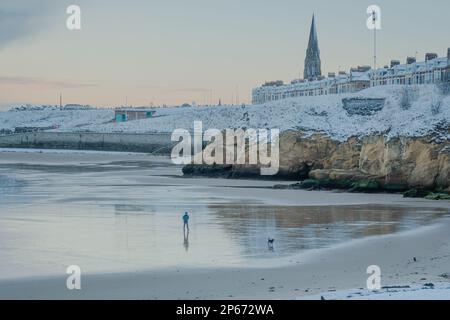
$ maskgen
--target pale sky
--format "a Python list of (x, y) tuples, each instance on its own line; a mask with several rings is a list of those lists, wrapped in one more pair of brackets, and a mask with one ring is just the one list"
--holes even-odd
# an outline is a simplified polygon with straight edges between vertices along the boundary
[[(417, 53), (421, 61), (426, 52), (435, 52), (444, 57), (450, 44), (448, 34), (450, 27), (450, 0), (419, 1), (415, 0), (317, 0), (313, 1), (293, 0), (131, 0), (125, 1), (103, 0), (0, 0), (0, 106), (14, 103), (59, 104), (59, 92), (63, 93), (64, 103), (78, 103), (102, 106), (123, 105), (127, 100), (130, 105), (166, 104), (170, 105), (194, 102), (202, 104), (212, 99), (215, 104), (220, 98), (223, 103), (235, 102), (238, 93), (240, 102), (249, 102), (252, 88), (268, 80), (283, 80), (288, 82), (302, 74), (311, 18), (314, 11), (316, 18), (323, 74), (360, 65), (372, 65), (373, 36), (366, 26), (366, 8), (373, 3), (382, 8), (382, 30), (378, 31), (379, 65), (388, 64), (391, 59), (404, 59)], [(82, 12), (82, 31), (69, 31), (66, 27), (66, 8), (72, 4), (80, 5)]]

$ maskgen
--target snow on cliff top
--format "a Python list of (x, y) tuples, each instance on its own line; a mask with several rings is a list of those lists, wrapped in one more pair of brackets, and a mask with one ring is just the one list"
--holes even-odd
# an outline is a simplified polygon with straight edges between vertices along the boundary
[[(383, 86), (371, 88), (354, 94), (294, 98), (267, 103), (262, 105), (168, 108), (157, 108), (155, 118), (119, 123), (112, 122), (114, 115), (113, 110), (107, 109), (63, 111), (55, 110), (8, 112), (0, 112), (0, 129), (12, 129), (23, 126), (59, 126), (55, 131), (70, 132), (88, 131), (106, 133), (115, 132), (140, 133), (170, 132), (178, 128), (192, 130), (194, 121), (202, 121), (204, 130), (211, 128), (221, 129), (230, 128), (276, 128), (281, 130), (298, 129), (308, 132), (322, 132), (337, 140), (345, 140), (352, 136), (363, 136), (378, 133), (383, 133), (390, 137), (399, 136), (420, 136), (435, 132), (440, 128), (439, 134), (444, 138), (450, 139), (448, 129), (450, 125), (450, 96), (443, 96), (435, 85), (426, 86)], [(385, 108), (372, 116), (348, 115), (343, 108), (342, 99), (355, 97), (374, 98), (386, 98)], [(404, 106), (405, 88), (408, 88), (410, 104), (409, 109)]]
[(17, 127), (48, 127), (57, 126), (62, 131), (76, 131), (83, 130), (82, 128), (86, 126), (99, 125), (112, 121), (114, 117), (114, 111), (107, 109), (77, 110), (63, 110), (47, 108), (42, 110), (14, 111), (0, 112), (0, 130), (13, 130)]

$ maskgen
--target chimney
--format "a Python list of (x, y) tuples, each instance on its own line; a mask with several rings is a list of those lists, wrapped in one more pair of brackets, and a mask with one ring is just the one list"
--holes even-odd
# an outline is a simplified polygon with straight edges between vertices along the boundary
[(409, 65), (415, 63), (416, 63), (416, 58), (414, 57), (407, 57), (407, 64)]
[(367, 72), (371, 70), (371, 66), (364, 65), (366, 66), (358, 66), (358, 67), (357, 71), (360, 72)]
[(398, 60), (391, 60), (391, 68), (396, 67), (394, 66), (400, 65), (400, 61)]
[[(328, 75), (329, 78), (335, 78), (335, 72), (329, 72)], [(450, 53), (450, 48), (449, 51)]]
[(346, 75), (346, 72), (344, 71), (339, 71), (339, 75)]
[(425, 61), (429, 61), (437, 58), (439, 56), (435, 53), (426, 53), (425, 57)]

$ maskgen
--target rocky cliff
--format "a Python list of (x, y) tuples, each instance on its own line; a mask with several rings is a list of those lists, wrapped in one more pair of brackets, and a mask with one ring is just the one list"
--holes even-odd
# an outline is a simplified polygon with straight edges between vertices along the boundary
[[(373, 135), (362, 138), (351, 138), (346, 141), (338, 141), (321, 134), (307, 135), (300, 131), (289, 131), (282, 134), (280, 138), (280, 173), (273, 179), (286, 179), (302, 181), (309, 180), (304, 186), (310, 187), (321, 186), (332, 188), (338, 187), (358, 189), (358, 182), (363, 190), (402, 192), (414, 188), (428, 190), (443, 190), (450, 191), (450, 141), (446, 139), (437, 139), (432, 136), (414, 138), (412, 137), (388, 138), (384, 135)], [(189, 165), (184, 168), (185, 175), (199, 175), (232, 178), (258, 178), (258, 171), (255, 167), (243, 166), (201, 166)]]
[(410, 137), (404, 137), (387, 139), (384, 135), (376, 135), (365, 137), (361, 139), (351, 138), (344, 142), (335, 141), (325, 136), (318, 134), (306, 138), (301, 132), (286, 132), (280, 139), (281, 166), (285, 169), (292, 168), (306, 167), (310, 168), (309, 177), (315, 179), (326, 179), (337, 180), (350, 178), (354, 180), (369, 179), (374, 179), (383, 187), (403, 189), (401, 188), (450, 189), (450, 140), (436, 140), (432, 136), (416, 138)]

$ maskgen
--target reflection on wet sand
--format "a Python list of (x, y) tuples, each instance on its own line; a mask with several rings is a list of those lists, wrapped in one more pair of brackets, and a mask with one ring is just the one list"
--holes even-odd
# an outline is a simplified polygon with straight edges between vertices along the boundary
[(16, 179), (15, 177), (8, 176), (0, 174), (0, 196), (3, 194), (13, 194), (18, 191), (27, 184), (25, 181), (20, 179)]
[(189, 248), (189, 230), (185, 229), (183, 230), (184, 236), (184, 241), (183, 245), (186, 251), (187, 252)]
[[(200, 179), (179, 179), (180, 169), (157, 161), (144, 163), (137, 161), (112, 161), (109, 155), (102, 155), (104, 162), (96, 163), (93, 155), (79, 156), (77, 163), (74, 155), (48, 156), (42, 160), (36, 155), (30, 156), (30, 163), (0, 164), (0, 278), (8, 278), (52, 275), (65, 270), (65, 265), (78, 264), (88, 273), (145, 270), (154, 268), (215, 267), (272, 263), (280, 256), (286, 257), (312, 248), (319, 248), (366, 236), (388, 234), (433, 223), (447, 213), (447, 209), (425, 209), (387, 205), (299, 207), (270, 205), (271, 200), (266, 198), (271, 191), (283, 198), (283, 194), (266, 188), (268, 184), (258, 182)], [(190, 232), (183, 230), (182, 214), (187, 211), (191, 218), (189, 222)], [(308, 202), (309, 192), (298, 192), (298, 203)], [(47, 159), (58, 163), (42, 161)], [(240, 190), (234, 194), (230, 190)]]
[(303, 250), (321, 248), (352, 239), (378, 235), (385, 235), (409, 229), (422, 225), (426, 225), (448, 214), (448, 210), (444, 209), (416, 208), (377, 205), (345, 206), (303, 207), (234, 205), (213, 205), (209, 206), (216, 217), (217, 223), (221, 224), (231, 238), (240, 245), (246, 256), (261, 257), (267, 257), (267, 238), (275, 238), (275, 243), (271, 251), (275, 252), (279, 255), (287, 255)]

